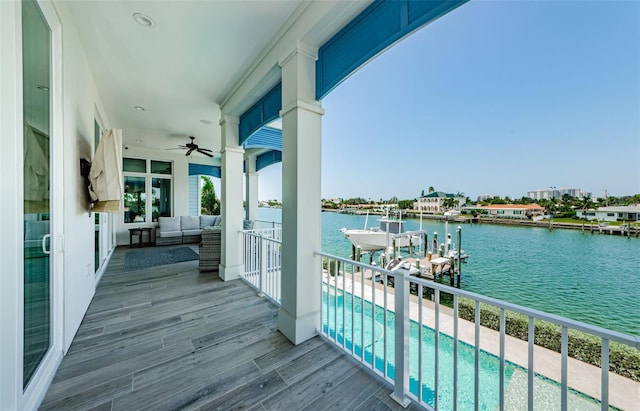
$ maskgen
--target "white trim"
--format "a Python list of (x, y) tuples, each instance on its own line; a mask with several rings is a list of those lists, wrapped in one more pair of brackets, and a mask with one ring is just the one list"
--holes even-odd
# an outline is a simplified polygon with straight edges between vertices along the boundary
[(295, 109), (299, 109), (303, 110), (320, 115), (324, 115), (325, 112), (318, 101), (309, 102), (299, 99), (292, 102), (285, 107), (280, 110), (279, 114), (281, 118), (291, 111)]
[(298, 40), (295, 47), (278, 60), (278, 66), (282, 67), (298, 54), (300, 54), (317, 62), (318, 56), (318, 48), (310, 45), (302, 41)]
[[(154, 178), (159, 179), (166, 179), (171, 181), (170, 194), (170, 199), (171, 215), (175, 216), (175, 201), (174, 197), (175, 185), (175, 162), (172, 160), (158, 160), (148, 157), (126, 156), (122, 158), (142, 160), (145, 160), (145, 172), (139, 172), (123, 171), (123, 180), (127, 177), (140, 177), (145, 179), (145, 193), (146, 197), (145, 210), (145, 221), (141, 222), (125, 222), (124, 219), (125, 212), (124, 207), (124, 189), (123, 192), (119, 216), (121, 225), (127, 228), (133, 228), (137, 225), (156, 224), (153, 220), (153, 204), (152, 200), (153, 188), (152, 183)], [(160, 174), (151, 172), (151, 165), (152, 161), (159, 162), (171, 163), (171, 174)]]
[[(23, 270), (23, 251), (22, 247), (23, 227), (19, 217), (22, 217), (23, 188), (20, 184), (22, 180), (22, 152), (23, 148), (22, 137), (22, 71), (21, 3), (12, 1), (0, 1), (0, 111), (0, 135), (2, 139), (2, 150), (0, 150), (0, 175), (5, 176), (0, 188), (0, 232), (0, 257), (3, 275), (0, 275), (0, 327), (0, 389), (0, 409), (6, 410), (18, 409), (22, 398), (22, 341), (21, 337), (23, 320), (21, 306), (23, 299), (23, 287), (21, 274)], [(16, 273), (13, 275), (5, 275), (5, 273)]]
[[(19, 409), (36, 409), (43, 399), (61, 361), (63, 356), (64, 328), (63, 324), (64, 300), (63, 284), (64, 250), (64, 213), (63, 154), (64, 150), (63, 103), (63, 60), (62, 27), (53, 3), (46, 0), (37, 0), (38, 5), (51, 31), (50, 136), (50, 168), (51, 172), (50, 201), (51, 230), (52, 235), (50, 261), (51, 301), (51, 344), (49, 349), (20, 398)], [(17, 361), (20, 365), (19, 382), (21, 388), (23, 359), (23, 351), (20, 347)], [(18, 337), (21, 346), (24, 339), (24, 331), (21, 325)], [(20, 317), (24, 322), (23, 307), (19, 307)], [(19, 277), (23, 278), (25, 272), (21, 268)], [(24, 177), (21, 173), (18, 181), (23, 182)], [(23, 258), (22, 252), (19, 257)]]

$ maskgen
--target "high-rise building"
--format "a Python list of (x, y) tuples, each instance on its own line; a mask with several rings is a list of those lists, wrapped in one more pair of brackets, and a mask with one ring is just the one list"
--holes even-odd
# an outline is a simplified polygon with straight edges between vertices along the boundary
[(550, 199), (557, 199), (562, 198), (563, 195), (567, 194), (573, 197), (582, 198), (589, 197), (593, 196), (591, 192), (587, 192), (577, 188), (561, 188), (551, 187), (547, 189), (538, 189), (531, 191), (527, 191), (527, 197), (531, 198), (535, 200)]

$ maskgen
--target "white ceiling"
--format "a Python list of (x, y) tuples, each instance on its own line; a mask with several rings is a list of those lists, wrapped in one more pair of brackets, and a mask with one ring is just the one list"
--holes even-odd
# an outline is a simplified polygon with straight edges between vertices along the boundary
[[(72, 1), (68, 3), (112, 128), (123, 128), (124, 143), (135, 147), (163, 149), (186, 143), (189, 135), (196, 136), (196, 144), (216, 150), (220, 147), (219, 107), (246, 70), (270, 41), (301, 2), (297, 0), (277, 1), (272, 0), (236, 1), (203, 0), (161, 1)], [(155, 26), (150, 28), (139, 25), (132, 16), (136, 12), (149, 16), (155, 21)], [(137, 111), (134, 106), (143, 106), (145, 111)]]

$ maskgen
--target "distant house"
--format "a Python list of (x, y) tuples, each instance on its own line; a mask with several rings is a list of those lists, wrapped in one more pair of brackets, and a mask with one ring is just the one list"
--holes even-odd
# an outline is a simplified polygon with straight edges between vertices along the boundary
[[(421, 196), (414, 203), (413, 210), (422, 211), (429, 214), (441, 214), (450, 209), (460, 211), (460, 208), (466, 204), (466, 198), (461, 196), (456, 196), (453, 194), (446, 193), (439, 191), (434, 191), (434, 192)], [(454, 204), (453, 208), (449, 207), (444, 207), (446, 198), (454, 199)]]
[(585, 212), (581, 211), (577, 211), (576, 216), (579, 218), (586, 218), (587, 220), (610, 221), (617, 221), (621, 220), (630, 221), (640, 221), (640, 205), (636, 204), (637, 205), (623, 206), (615, 206), (601, 207), (597, 209), (590, 209)]
[(528, 204), (524, 205), (514, 204), (492, 204), (494, 205), (465, 207), (464, 209), (470, 211), (474, 211), (474, 210), (492, 217), (500, 218), (523, 219), (528, 219), (545, 213), (545, 209), (537, 204)]

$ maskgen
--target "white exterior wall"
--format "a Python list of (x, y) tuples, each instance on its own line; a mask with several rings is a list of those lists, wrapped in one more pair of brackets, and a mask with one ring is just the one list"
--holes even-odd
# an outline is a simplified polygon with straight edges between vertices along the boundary
[[(446, 211), (443, 207), (443, 202), (446, 197), (419, 197), (413, 206), (414, 210), (421, 210), (432, 213), (443, 213)], [(458, 201), (457, 205), (452, 209), (460, 211), (462, 206), (466, 205), (466, 199), (463, 197), (454, 197), (454, 200)]]
[[(56, 4), (62, 23), (63, 31), (63, 64), (64, 162), (64, 231), (65, 243), (64, 270), (64, 351), (68, 349), (86, 311), (95, 291), (96, 282), (94, 274), (94, 216), (89, 211), (83, 179), (80, 175), (78, 163), (81, 157), (92, 158), (94, 149), (94, 129), (95, 107), (101, 108), (100, 95), (95, 84), (78, 36), (73, 26), (65, 4)], [(108, 113), (100, 110), (104, 128), (109, 128)]]
[[(613, 222), (618, 221), (618, 219), (623, 219), (627, 220), (631, 218), (629, 218), (629, 213), (638, 213), (639, 211), (629, 210), (631, 211), (620, 211), (602, 210), (598, 210), (594, 211), (592, 210), (588, 212), (595, 212), (595, 216), (586, 215), (586, 219), (590, 221), (595, 220)], [(575, 215), (579, 218), (583, 218), (583, 211), (577, 211)], [(622, 217), (619, 215), (622, 214)]]
[[(79, 158), (92, 158), (96, 107), (100, 114), (103, 126), (109, 126), (107, 113), (102, 110), (102, 104), (79, 40), (64, 4), (39, 3), (52, 29), (51, 134), (52, 143), (51, 153), (52, 191), (51, 212), (52, 219), (51, 236), (53, 322), (52, 327), (52, 346), (25, 393), (22, 389), (23, 297), (23, 234), (22, 187), (23, 183), (21, 13), (20, 2), (2, 1), (0, 5), (0, 52), (2, 59), (0, 66), (0, 126), (3, 148), (0, 155), (0, 170), (3, 177), (0, 216), (2, 274), (0, 278), (1, 323), (0, 346), (0, 409), (34, 409), (42, 398), (59, 362), (71, 343), (95, 291), (96, 279), (94, 267), (94, 217), (89, 212), (83, 180), (79, 172)], [(108, 244), (109, 233), (105, 233)]]
[[(148, 159), (162, 161), (172, 162), (172, 170), (173, 174), (172, 183), (172, 210), (173, 216), (189, 216), (189, 163), (194, 163), (219, 166), (219, 162), (214, 164), (214, 160), (204, 156), (194, 155), (191, 157), (186, 156), (181, 152), (130, 147), (128, 150), (123, 150), (123, 157), (130, 158)], [(122, 212), (122, 206), (121, 204), (120, 213), (114, 216), (115, 220), (116, 240), (117, 245), (129, 245), (129, 228), (146, 227), (158, 228), (158, 223), (149, 221), (144, 223), (131, 223), (125, 224)], [(155, 239), (155, 230), (152, 230), (151, 237)]]

